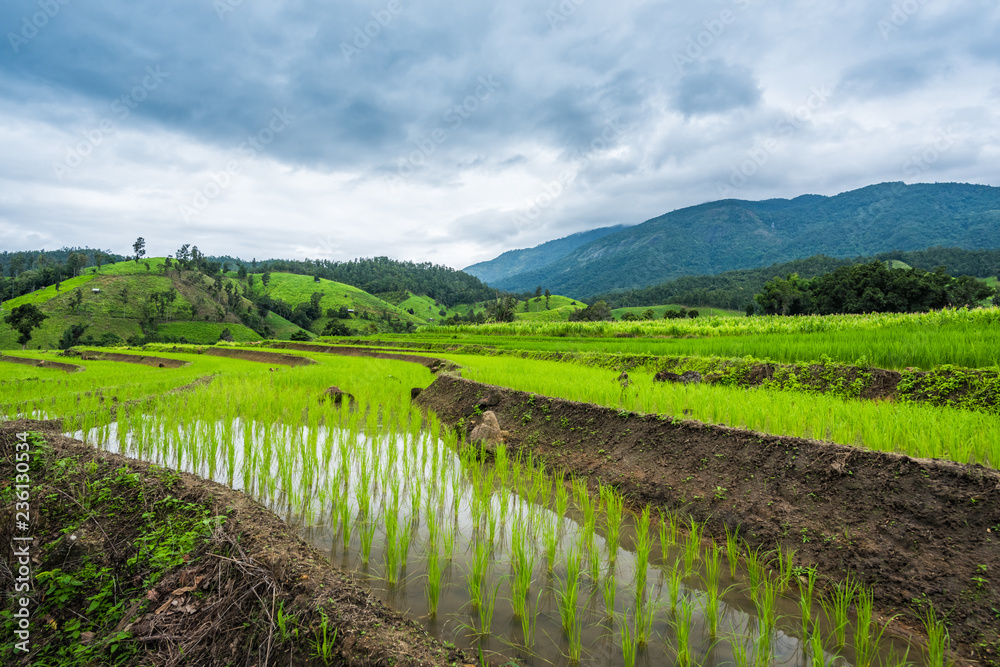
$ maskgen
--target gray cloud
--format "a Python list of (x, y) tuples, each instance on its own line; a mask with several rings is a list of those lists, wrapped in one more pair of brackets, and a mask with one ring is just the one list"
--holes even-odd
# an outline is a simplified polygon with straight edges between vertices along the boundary
[[(558, 2), (454, 3), (437, 0), (355, 0), (326, 5), (292, 0), (224, 5), (203, 0), (74, 0), (36, 21), (38, 0), (9, 0), (0, 11), (0, 142), (0, 246), (6, 249), (83, 244), (125, 249), (140, 232), (153, 252), (168, 253), (184, 242), (196, 242), (210, 252), (335, 257), (383, 254), (462, 265), (597, 225), (639, 222), (672, 209), (720, 197), (718, 186), (750, 159), (753, 172), (731, 195), (752, 198), (835, 192), (876, 182), (907, 178), (903, 164), (943, 128), (957, 133), (953, 149), (920, 172), (920, 180), (995, 181), (998, 149), (996, 90), (1000, 60), (995, 42), (1000, 13), (987, 1), (920, 3), (920, 10), (892, 20), (895, 2), (827, 4), (722, 0), (689, 4), (642, 1), (609, 5), (587, 1), (564, 13)], [(179, 211), (213, 188), (214, 178), (227, 183), (186, 219)], [(484, 76), (500, 83), (490, 95), (466, 106)], [(265, 132), (276, 108), (293, 117), (272, 137)], [(150, 68), (169, 75), (134, 99)], [(80, 154), (80, 164), (62, 175), (54, 166)], [(248, 136), (269, 139), (250, 155)], [(114, 126), (94, 139), (103, 119)], [(812, 104), (818, 89), (834, 91)], [(222, 178), (233, 160), (239, 172)], [(609, 133), (609, 123), (628, 129)]]
[(727, 65), (718, 60), (711, 60), (696, 65), (683, 74), (674, 90), (673, 102), (677, 109), (688, 116), (697, 114), (720, 113), (743, 107), (752, 107), (758, 104), (762, 97), (762, 93), (751, 71), (747, 67), (736, 65)]

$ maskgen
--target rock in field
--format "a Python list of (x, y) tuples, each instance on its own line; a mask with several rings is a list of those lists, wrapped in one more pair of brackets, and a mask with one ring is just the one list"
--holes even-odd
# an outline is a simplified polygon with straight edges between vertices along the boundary
[(320, 401), (328, 399), (330, 400), (335, 404), (340, 404), (345, 403), (349, 404), (355, 401), (354, 397), (350, 394), (342, 391), (338, 386), (332, 386), (326, 389)]

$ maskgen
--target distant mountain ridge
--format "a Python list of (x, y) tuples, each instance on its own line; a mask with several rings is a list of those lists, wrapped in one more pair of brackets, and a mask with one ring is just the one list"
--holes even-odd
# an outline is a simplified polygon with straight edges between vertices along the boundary
[[(817, 195), (759, 201), (721, 200), (677, 210), (642, 223), (603, 234), (564, 252), (566, 245), (556, 245), (553, 253), (532, 254), (547, 245), (508, 253), (465, 269), (496, 288), (518, 292), (533, 290), (538, 285), (575, 298), (586, 298), (601, 293), (646, 287), (687, 275), (711, 275), (733, 270), (756, 268), (822, 254), (837, 258), (874, 255), (895, 250), (918, 250), (940, 245), (969, 249), (1000, 248), (1000, 187), (954, 183), (926, 184), (882, 183), (828, 197)], [(530, 269), (510, 259), (512, 253), (518, 258), (537, 258)]]
[(496, 282), (517, 274), (535, 270), (548, 265), (567, 255), (581, 246), (624, 229), (625, 225), (616, 225), (577, 233), (541, 244), (532, 248), (508, 251), (492, 260), (471, 265), (462, 270), (489, 284)]

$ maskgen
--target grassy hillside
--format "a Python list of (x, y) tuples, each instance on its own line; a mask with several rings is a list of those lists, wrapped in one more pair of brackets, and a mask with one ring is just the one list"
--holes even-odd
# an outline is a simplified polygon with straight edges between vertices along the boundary
[[(214, 281), (196, 271), (164, 271), (164, 258), (150, 258), (148, 271), (145, 262), (135, 263), (130, 261), (104, 266), (98, 274), (94, 267), (87, 268), (85, 275), (62, 282), (59, 292), (52, 286), (3, 303), (4, 315), (21, 303), (34, 303), (49, 317), (32, 334), (31, 349), (57, 349), (64, 330), (73, 325), (87, 326), (84, 335), (99, 340), (104, 334), (113, 334), (125, 341), (145, 336), (140, 322), (150, 313), (150, 300), (153, 295), (175, 290), (175, 297), (163, 313), (153, 312), (151, 325), (162, 338), (204, 344), (217, 342), (226, 328), (236, 341), (258, 340), (262, 336), (244, 325), (236, 315), (228, 312), (223, 302), (227, 294), (213, 292)], [(0, 318), (0, 349), (19, 349), (17, 333)], [(279, 337), (287, 338), (300, 328), (272, 313), (268, 319)], [(77, 288), (83, 300), (75, 309), (71, 302)], [(251, 303), (239, 298), (240, 306), (247, 309)]]
[[(311, 276), (283, 273), (272, 273), (265, 292), (270, 297), (283, 300), (293, 306), (304, 303), (309, 303), (313, 293), (319, 292), (323, 294), (320, 304), (320, 309), (324, 315), (311, 326), (312, 333), (321, 333), (330, 319), (325, 315), (328, 309), (338, 310), (342, 307), (354, 310), (351, 319), (342, 321), (350, 328), (360, 333), (375, 332), (371, 329), (379, 330), (376, 321), (387, 317), (404, 323), (411, 322), (415, 325), (424, 324), (425, 320), (353, 286), (324, 279), (317, 282)], [(265, 289), (258, 276), (254, 286), (257, 291)]]
[(546, 301), (544, 296), (538, 297), (531, 297), (527, 302), (527, 311), (525, 311), (525, 302), (519, 303), (515, 316), (517, 320), (532, 321), (568, 321), (570, 315), (574, 310), (585, 308), (586, 304), (564, 296), (552, 295), (546, 309)]
[(54, 285), (36, 291), (7, 301), (2, 304), (3, 309), (10, 310), (20, 305), (31, 303), (39, 305), (81, 286), (81, 288), (95, 278), (91, 275), (83, 275), (69, 280), (63, 281), (57, 290)]
[(415, 316), (425, 323), (429, 322), (432, 318), (435, 323), (458, 314), (464, 314), (464, 312), (460, 313), (456, 308), (448, 308), (444, 304), (437, 302), (429, 296), (409, 294), (409, 297), (397, 304), (398, 308), (407, 312), (412, 309)]
[[(102, 266), (98, 273), (97, 267), (88, 267), (85, 271), (86, 274), (94, 274), (114, 276), (129, 276), (162, 273), (165, 262), (165, 258), (150, 258), (139, 261), (138, 263), (130, 260)], [(149, 267), (147, 270), (147, 263)]]

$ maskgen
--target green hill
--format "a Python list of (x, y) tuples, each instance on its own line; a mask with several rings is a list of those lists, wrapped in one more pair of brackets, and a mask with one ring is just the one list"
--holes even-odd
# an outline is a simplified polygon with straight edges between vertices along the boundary
[(319, 304), (322, 316), (309, 327), (313, 333), (321, 333), (331, 318), (327, 315), (328, 310), (340, 311), (341, 307), (352, 311), (348, 319), (342, 320), (347, 327), (358, 333), (373, 333), (379, 330), (378, 320), (387, 320), (416, 325), (425, 324), (425, 320), (353, 286), (320, 278), (318, 283), (312, 276), (284, 273), (272, 273), (265, 291), (260, 280), (255, 280), (255, 288), (259, 293), (262, 289), (268, 296), (284, 301), (293, 307), (309, 303), (314, 292), (323, 294)]
[(680, 209), (588, 242), (553, 260), (551, 252), (529, 268), (511, 263), (503, 257), (468, 268), (480, 275), (494, 275), (490, 286), (515, 292), (532, 291), (538, 284), (558, 292), (584, 298), (617, 290), (637, 289), (685, 276), (709, 275), (791, 261), (819, 254), (842, 258), (896, 251), (913, 251), (934, 246), (952, 246), (965, 249), (1000, 248), (1000, 187), (950, 183), (924, 184), (883, 183), (833, 196), (806, 195), (795, 198), (760, 201), (723, 200)]
[[(122, 342), (148, 340), (152, 336), (169, 342), (215, 343), (226, 329), (236, 341), (260, 340), (262, 335), (244, 324), (236, 312), (252, 310), (253, 304), (241, 296), (234, 296), (231, 303), (225, 290), (215, 290), (215, 280), (195, 271), (165, 270), (164, 258), (150, 258), (147, 263), (127, 261), (101, 267), (99, 274), (94, 267), (85, 269), (85, 275), (62, 282), (59, 290), (51, 286), (2, 303), (3, 315), (22, 303), (34, 303), (48, 317), (32, 335), (30, 348), (54, 349), (58, 347), (64, 331), (73, 324), (86, 326), (84, 337), (98, 341), (111, 334)], [(288, 338), (300, 328), (271, 312), (267, 319), (277, 336)], [(17, 333), (0, 318), (0, 349), (18, 349)], [(173, 292), (173, 300), (168, 303), (158, 296)], [(73, 306), (78, 289), (80, 304)], [(236, 286), (240, 282), (226, 280)]]
[(326, 279), (354, 286), (371, 294), (400, 293), (426, 294), (442, 304), (451, 305), (480, 301), (490, 297), (494, 292), (473, 275), (448, 267), (425, 262), (421, 263), (393, 260), (386, 257), (361, 258), (345, 262), (338, 262), (326, 260), (309, 260), (305, 261), (273, 259), (257, 263), (257, 271), (262, 271), (266, 267), (273, 272), (290, 273)]
[[(240, 279), (235, 271), (209, 276), (193, 268), (178, 270), (176, 261), (168, 268), (165, 258), (151, 258), (138, 262), (128, 261), (85, 270), (84, 275), (62, 282), (58, 290), (53, 285), (3, 303), (4, 314), (20, 304), (35, 303), (48, 317), (32, 335), (31, 348), (56, 349), (65, 330), (72, 325), (86, 325), (85, 337), (96, 342), (111, 335), (122, 341), (162, 340), (168, 342), (215, 343), (226, 329), (236, 342), (258, 340), (266, 336), (282, 339), (320, 334), (333, 317), (355, 333), (374, 333), (427, 324), (425, 312), (441, 310), (430, 297), (410, 296), (407, 308), (415, 306), (415, 315), (350, 285), (303, 275), (271, 272), (266, 288), (259, 273)], [(0, 348), (17, 349), (17, 332), (0, 320)], [(319, 316), (302, 319), (314, 293), (320, 293)], [(78, 288), (81, 302), (74, 307), (73, 301)], [(167, 303), (161, 296), (170, 293), (173, 299)], [(296, 322), (309, 325), (307, 332)], [(255, 303), (266, 304), (263, 312)]]
[(461, 313), (459, 309), (448, 307), (428, 296), (407, 293), (407, 298), (397, 304), (398, 308), (407, 312), (413, 310), (412, 314), (424, 323), (436, 323), (453, 316), (467, 312), (467, 308)]
[(585, 308), (586, 304), (564, 296), (551, 295), (547, 309), (545, 296), (537, 297), (532, 297), (526, 302), (528, 307), (525, 312), (525, 302), (521, 302), (518, 306), (515, 316), (517, 320), (536, 321), (568, 321), (570, 315), (574, 310)]

